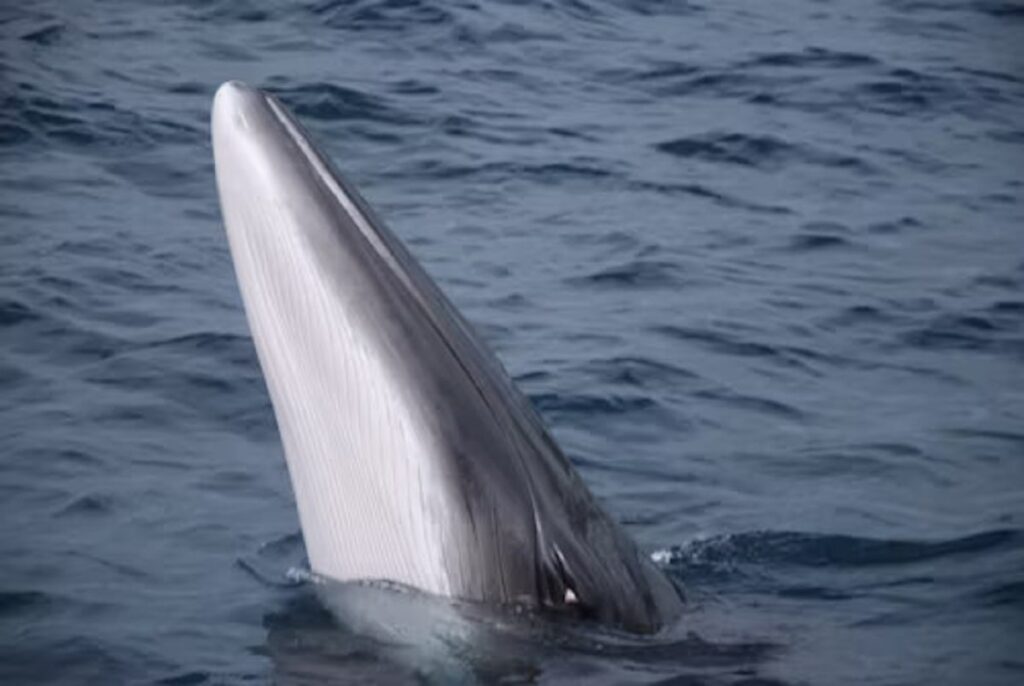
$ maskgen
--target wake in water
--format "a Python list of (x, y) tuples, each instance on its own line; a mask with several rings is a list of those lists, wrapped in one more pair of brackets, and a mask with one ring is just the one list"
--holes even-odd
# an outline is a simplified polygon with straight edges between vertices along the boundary
[[(280, 608), (265, 617), (268, 652), (274, 659), (277, 678), (286, 683), (356, 683), (381, 677), (427, 683), (511, 683), (598, 677), (612, 683), (651, 683), (652, 679), (690, 678), (689, 683), (745, 683), (769, 663), (782, 646), (750, 638), (743, 640), (735, 637), (710, 640), (687, 629), (688, 618), (651, 637), (639, 637), (591, 624), (570, 612), (542, 611), (463, 602), (422, 593), (418, 590), (385, 581), (341, 584), (312, 576), (302, 561), (301, 539), (297, 534), (266, 544), (257, 554), (238, 561), (260, 584), (281, 591)], [(299, 562), (281, 571), (289, 558)]]
[[(891, 541), (788, 532), (755, 532), (698, 539), (651, 554), (654, 561), (693, 590), (686, 615), (675, 625), (651, 637), (636, 637), (593, 625), (573, 615), (452, 601), (388, 582), (336, 583), (311, 575), (302, 558), (301, 537), (297, 533), (269, 543), (239, 562), (261, 585), (279, 590), (278, 609), (265, 616), (266, 650), (282, 683), (358, 683), (381, 678), (424, 683), (503, 683), (595, 679), (603, 683), (780, 684), (799, 679), (790, 666), (806, 662), (818, 627), (791, 617), (782, 641), (771, 617), (793, 601), (834, 604), (860, 599), (893, 606), (881, 615), (888, 621), (906, 622), (927, 615), (949, 600), (935, 589), (975, 557), (1024, 561), (1024, 534), (1015, 530), (997, 530), (948, 541)], [(992, 606), (1024, 602), (1024, 589), (1011, 578), (978, 580), (960, 602), (981, 601)], [(760, 624), (736, 620), (735, 608), (755, 597), (763, 606)], [(868, 634), (879, 627), (879, 619), (850, 615), (850, 629)]]

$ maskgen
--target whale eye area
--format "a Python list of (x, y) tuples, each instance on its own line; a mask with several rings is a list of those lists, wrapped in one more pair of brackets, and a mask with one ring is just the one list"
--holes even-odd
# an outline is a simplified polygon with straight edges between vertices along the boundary
[(573, 619), (584, 620), (596, 617), (595, 611), (580, 590), (580, 585), (572, 573), (561, 550), (555, 544), (543, 559), (541, 566), (539, 583), (541, 587), (538, 594), (542, 607), (560, 614), (569, 613)]

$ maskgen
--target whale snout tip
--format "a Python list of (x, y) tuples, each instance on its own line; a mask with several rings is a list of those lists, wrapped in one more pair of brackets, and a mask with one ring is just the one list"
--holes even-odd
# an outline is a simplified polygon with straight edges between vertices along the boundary
[(231, 98), (236, 98), (244, 94), (250, 94), (256, 91), (243, 81), (233, 79), (224, 82), (219, 86), (215, 94), (214, 100), (215, 104), (219, 101)]
[(246, 83), (238, 79), (229, 79), (221, 84), (220, 89), (226, 89), (252, 90)]
[(263, 106), (264, 98), (260, 91), (239, 80), (229, 80), (219, 86), (214, 97), (212, 111), (212, 118), (214, 131), (229, 125), (247, 131), (250, 127), (250, 119), (248, 115), (254, 112), (259, 107)]

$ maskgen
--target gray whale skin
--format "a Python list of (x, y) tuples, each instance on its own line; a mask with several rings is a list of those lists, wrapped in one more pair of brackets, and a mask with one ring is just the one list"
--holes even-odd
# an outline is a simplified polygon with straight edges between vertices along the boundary
[(680, 615), (680, 592), (601, 508), (500, 363), (391, 231), (378, 219), (350, 183), (338, 174), (285, 107), (274, 97), (233, 80), (217, 89), (212, 112), (212, 136), (219, 197), (240, 291), (280, 431), (311, 570), (333, 581), (388, 580), (443, 596), (487, 603), (562, 609), (633, 633), (655, 632)]

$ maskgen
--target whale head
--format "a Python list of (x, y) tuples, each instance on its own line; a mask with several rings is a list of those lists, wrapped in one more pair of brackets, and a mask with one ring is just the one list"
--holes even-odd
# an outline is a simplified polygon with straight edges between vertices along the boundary
[(335, 581), (386, 579), (433, 593), (473, 601), (565, 609), (635, 632), (654, 631), (679, 614), (680, 593), (602, 509), (505, 370), (409, 252), (316, 147), (310, 137), (276, 98), (235, 81), (218, 89), (212, 112), (212, 138), (220, 202), (241, 294), (279, 428), (311, 569)]

